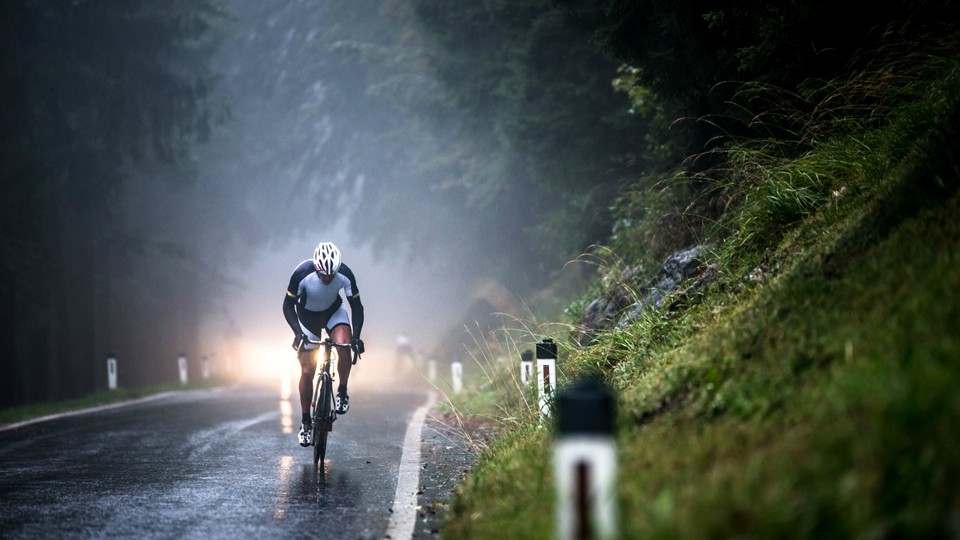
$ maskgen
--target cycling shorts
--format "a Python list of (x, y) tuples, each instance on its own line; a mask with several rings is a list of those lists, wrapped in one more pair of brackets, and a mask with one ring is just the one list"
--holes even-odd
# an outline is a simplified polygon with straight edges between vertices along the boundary
[[(327, 312), (316, 312), (304, 309), (297, 309), (300, 328), (310, 341), (322, 341), (321, 335), (325, 329), (329, 333), (333, 328), (339, 325), (350, 325), (348, 311), (341, 302), (338, 308), (329, 313)], [(304, 348), (308, 350), (319, 348), (319, 344), (308, 343)]]

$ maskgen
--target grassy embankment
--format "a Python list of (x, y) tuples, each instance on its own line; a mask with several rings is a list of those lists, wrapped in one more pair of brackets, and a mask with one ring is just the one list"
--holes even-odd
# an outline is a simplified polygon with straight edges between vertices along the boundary
[[(805, 96), (805, 105), (785, 112), (795, 127), (795, 140), (733, 140), (726, 149), (729, 210), (707, 239), (715, 246), (706, 263), (718, 269), (718, 279), (695, 296), (678, 295), (673, 307), (651, 311), (621, 330), (602, 335), (586, 348), (574, 344), (569, 326), (522, 323), (523, 329), (480, 341), (476, 357), (486, 376), (452, 403), (459, 413), (497, 418), (503, 432), (478, 458), (452, 504), (444, 531), (447, 538), (552, 537), (554, 510), (550, 428), (537, 421), (532, 390), (520, 390), (512, 361), (508, 369), (489, 360), (505, 351), (513, 359), (531, 342), (550, 335), (561, 342), (560, 385), (588, 374), (602, 373), (618, 393), (618, 447), (620, 530), (624, 538), (790, 537), (819, 538), (957, 537), (960, 533), (960, 209), (960, 55), (950, 47), (933, 52), (891, 55), (878, 67), (818, 87)], [(616, 281), (627, 260), (604, 268), (604, 281)]]

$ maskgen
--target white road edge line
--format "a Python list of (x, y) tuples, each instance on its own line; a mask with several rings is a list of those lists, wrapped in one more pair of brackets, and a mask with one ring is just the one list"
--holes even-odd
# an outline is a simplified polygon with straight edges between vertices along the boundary
[(417, 494), (419, 487), (421, 432), (428, 412), (433, 406), (436, 400), (436, 395), (431, 392), (426, 403), (415, 411), (405, 433), (403, 450), (399, 468), (397, 486), (389, 522), (385, 533), (387, 538), (395, 539), (407, 539), (412, 538), (416, 521), (417, 501)]
[(0, 431), (8, 430), (55, 419), (97, 412), (151, 401), (165, 397), (176, 393), (176, 391), (169, 391), (140, 398), (103, 405), (52, 414), (30, 419), (9, 424), (0, 425)]

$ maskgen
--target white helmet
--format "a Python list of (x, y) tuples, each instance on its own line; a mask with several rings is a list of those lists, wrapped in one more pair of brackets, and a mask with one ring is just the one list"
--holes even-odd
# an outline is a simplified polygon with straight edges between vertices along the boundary
[(333, 243), (327, 242), (320, 242), (317, 246), (314, 252), (313, 261), (315, 268), (320, 273), (329, 275), (337, 272), (341, 264), (341, 255), (339, 250)]

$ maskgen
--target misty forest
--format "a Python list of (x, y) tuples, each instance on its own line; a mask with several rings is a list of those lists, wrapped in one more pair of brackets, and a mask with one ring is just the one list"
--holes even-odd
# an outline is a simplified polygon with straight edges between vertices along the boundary
[[(3, 404), (70, 397), (104, 386), (107, 354), (125, 359), (123, 375), (131, 385), (176, 378), (176, 355), (228, 354), (230, 338), (244, 332), (230, 299), (263, 278), (249, 275), (252, 261), (296, 237), (316, 243), (337, 226), (348, 231), (346, 253), (362, 245), (395, 268), (417, 260), (430, 270), (417, 281), (498, 282), (517, 295), (543, 287), (561, 266), (609, 229), (609, 203), (636, 156), (645, 130), (609, 86), (617, 64), (589, 44), (589, 30), (573, 26), (560, 8), (541, 2), (470, 7), (428, 2), (238, 2), (5, 2), (3, 245)], [(228, 323), (221, 333), (202, 335), (205, 318)], [(274, 285), (276, 299), (286, 285), (282, 275)], [(485, 302), (472, 313), (490, 314)]]
[[(621, 519), (629, 537), (943, 537), (958, 534), (960, 445), (955, 435), (960, 327), (957, 210), (960, 101), (960, 4), (947, 0), (889, 0), (860, 10), (824, 0), (357, 0), (346, 2), (315, 0), (10, 0), (0, 3), (3, 46), (0, 210), (0, 407), (76, 398), (105, 389), (108, 356), (120, 357), (122, 387), (175, 383), (178, 355), (207, 359), (224, 375), (263, 341), (290, 347), (280, 303), (290, 272), (322, 239), (338, 243), (363, 290), (369, 358), (392, 356), (398, 334), (410, 333), (422, 355), (492, 361), (549, 335), (560, 343), (561, 385), (581, 377), (601, 378), (618, 391), (622, 478), (642, 479), (621, 488), (620, 499), (636, 506)], [(451, 538), (488, 538), (503, 530), (540, 538), (552, 510), (541, 501), (548, 473), (536, 459), (548, 445), (529, 391), (518, 399), (514, 377), (485, 366), (475, 399), (447, 404), (464, 417), (474, 405), (498, 433), (458, 491), (448, 525)]]
[[(628, 248), (654, 260), (683, 245), (720, 211), (719, 181), (702, 172), (718, 167), (710, 146), (725, 137), (748, 136), (753, 128), (730, 98), (741, 89), (735, 81), (756, 81), (788, 90), (814, 78), (829, 78), (848, 68), (856, 52), (897, 32), (930, 32), (952, 12), (948, 2), (897, 2), (858, 14), (838, 14), (827, 2), (803, 1), (777, 7), (754, 1), (727, 1), (707, 9), (696, 2), (558, 1), (439, 2), (431, 0), (370, 2), (138, 1), (4, 2), (2, 261), (3, 404), (75, 396), (103, 386), (106, 354), (131, 359), (124, 372), (130, 385), (175, 377), (175, 355), (227, 354), (229, 340), (244, 330), (231, 311), (231, 297), (258, 279), (248, 273), (252, 261), (295, 237), (315, 241), (339, 223), (349, 234), (348, 241), (396, 267), (420, 260), (425, 282), (494, 283), (512, 298), (529, 299), (550, 288), (564, 265), (595, 244), (608, 242), (615, 224), (631, 220), (614, 212), (631, 193), (660, 189), (657, 175), (681, 166), (689, 173), (676, 196), (697, 206), (662, 232), (667, 238)], [(485, 302), (457, 307), (476, 320), (506, 307)], [(204, 319), (224, 321), (227, 328), (203, 335)], [(890, 28), (891, 21), (910, 21), (909, 28)]]
[[(4, 399), (7, 403), (67, 396), (91, 390), (103, 377), (102, 358), (109, 353), (143, 360), (134, 365), (134, 381), (173, 376), (164, 358), (216, 349), (223, 336), (199, 335), (203, 317), (229, 318), (230, 296), (251, 279), (243, 270), (268, 245), (345, 222), (353, 240), (399, 266), (411, 258), (429, 261), (429, 280), (491, 278), (521, 298), (547, 287), (565, 262), (610, 236), (615, 203), (623, 188), (677, 166), (686, 155), (700, 155), (682, 165), (697, 172), (715, 166), (708, 151), (714, 136), (750, 129), (729, 103), (740, 79), (787, 87), (842, 72), (860, 48), (884, 38), (885, 21), (907, 20), (918, 7), (905, 3), (844, 18), (817, 1), (776, 8), (753, 2), (730, 2), (701, 17), (695, 4), (673, 6), (650, 2), (357, 2), (341, 6), (320, 2), (237, 2), (11, 2), (6, 4), (4, 208), (3, 213)], [(686, 214), (686, 220), (711, 219), (711, 181), (692, 175), (689, 198), (704, 207)], [(934, 14), (912, 24), (926, 32)], [(164, 191), (174, 192), (168, 205), (157, 200)], [(662, 244), (681, 247), (686, 239), (674, 238)]]
[[(252, 261), (296, 237), (315, 242), (338, 225), (350, 232), (345, 249), (367, 246), (374, 256), (398, 268), (417, 260), (424, 268), (417, 282), (462, 282), (455, 300), (424, 298), (452, 306), (432, 311), (455, 316), (440, 327), (458, 328), (461, 318), (481, 319), (548, 285), (565, 263), (610, 233), (610, 205), (624, 181), (696, 145), (693, 132), (655, 143), (659, 157), (647, 156), (644, 140), (652, 133), (644, 114), (630, 114), (626, 96), (610, 88), (619, 63), (590, 43), (591, 29), (570, 16), (568, 7), (542, 2), (505, 2), (479, 6), (433, 2), (237, 2), (9, 2), (3, 8), (6, 31), (3, 245), (3, 404), (77, 396), (104, 385), (107, 354), (123, 358), (127, 385), (176, 379), (175, 356), (230, 355), (229, 340), (245, 331), (230, 298), (261, 279), (248, 273)], [(201, 335), (205, 318), (226, 323), (225, 330)], [(700, 105), (685, 98), (670, 104), (671, 111)]]

